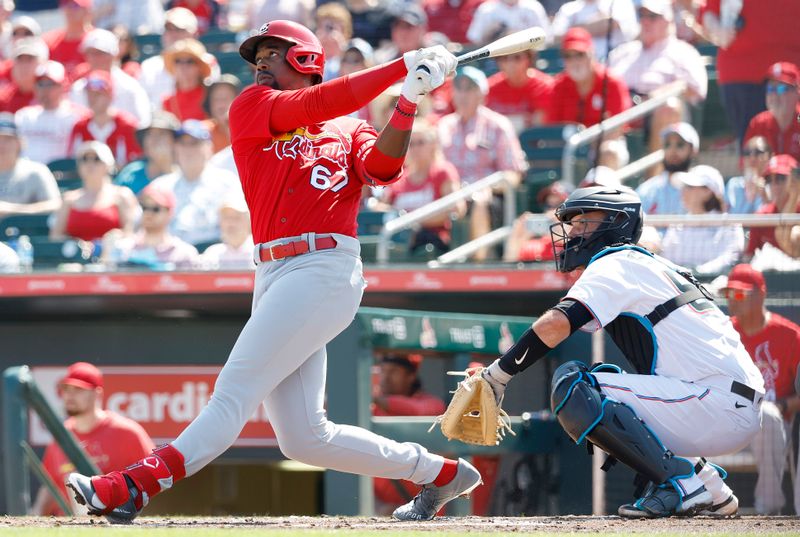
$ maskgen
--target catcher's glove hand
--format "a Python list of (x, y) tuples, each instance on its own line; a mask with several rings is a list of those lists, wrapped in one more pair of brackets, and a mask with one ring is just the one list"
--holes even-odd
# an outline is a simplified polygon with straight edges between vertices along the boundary
[(463, 372), (448, 372), (449, 375), (465, 375), (465, 379), (459, 383), (451, 401), (443, 415), (437, 417), (429, 431), (439, 424), (443, 433), (449, 440), (456, 439), (469, 444), (495, 446), (504, 438), (506, 431), (515, 435), (510, 425), (510, 419), (506, 412), (500, 407), (490, 384), (481, 374), (484, 368), (470, 368)]

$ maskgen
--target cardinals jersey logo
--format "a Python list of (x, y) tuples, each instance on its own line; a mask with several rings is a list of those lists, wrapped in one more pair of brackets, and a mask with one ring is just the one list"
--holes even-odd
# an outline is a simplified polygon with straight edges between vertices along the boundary
[(326, 130), (316, 133), (304, 128), (299, 128), (293, 132), (282, 134), (274, 139), (263, 151), (268, 152), (272, 151), (279, 160), (287, 158), (301, 161), (299, 166), (313, 165), (325, 160), (336, 165), (342, 170), (346, 170), (348, 157), (352, 147), (352, 137), (348, 134)]

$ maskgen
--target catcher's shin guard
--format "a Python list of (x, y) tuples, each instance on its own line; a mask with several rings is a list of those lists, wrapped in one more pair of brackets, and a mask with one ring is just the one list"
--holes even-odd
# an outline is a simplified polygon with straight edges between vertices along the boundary
[(631, 408), (605, 397), (600, 391), (594, 377), (581, 362), (569, 362), (558, 368), (554, 375), (551, 397), (551, 407), (559, 422), (571, 438), (578, 444), (586, 439), (607, 453), (657, 484), (691, 476), (694, 471), (692, 464), (687, 460), (675, 456), (665, 448), (653, 433), (636, 415)]

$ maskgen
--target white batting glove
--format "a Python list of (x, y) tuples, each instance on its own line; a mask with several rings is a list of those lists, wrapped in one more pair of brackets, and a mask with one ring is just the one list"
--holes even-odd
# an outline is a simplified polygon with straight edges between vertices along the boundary
[(405, 98), (414, 103), (419, 103), (425, 94), (442, 85), (446, 77), (443, 67), (433, 59), (422, 59), (415, 64), (413, 68), (407, 75), (401, 89), (401, 93)]
[(436, 46), (424, 48), (407, 52), (402, 56), (408, 72), (414, 70), (417, 64), (424, 59), (434, 60), (441, 65), (444, 71), (445, 77), (455, 72), (457, 65), (457, 58), (442, 45), (436, 45)]

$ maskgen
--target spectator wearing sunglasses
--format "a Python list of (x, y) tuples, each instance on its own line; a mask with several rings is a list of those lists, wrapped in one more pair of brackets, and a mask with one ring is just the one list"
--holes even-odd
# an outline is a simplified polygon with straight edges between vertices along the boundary
[(45, 164), (55, 160), (70, 157), (69, 141), (72, 130), (77, 121), (87, 113), (86, 109), (66, 99), (67, 75), (63, 66), (59, 63), (51, 60), (44, 63), (37, 68), (34, 95), (36, 104), (24, 107), (17, 111), (16, 120), (20, 136), (23, 141), (23, 156), (37, 162)]
[(795, 64), (788, 62), (779, 62), (772, 65), (767, 72), (765, 79), (766, 85), (766, 104), (767, 110), (758, 114), (751, 120), (744, 138), (745, 142), (754, 136), (764, 136), (768, 141), (776, 154), (788, 154), (796, 159), (800, 159), (800, 123), (798, 116), (800, 112), (800, 96), (797, 91), (800, 86), (800, 71)]
[(97, 140), (103, 142), (111, 148), (117, 163), (121, 166), (140, 157), (142, 152), (136, 138), (137, 121), (135, 117), (112, 106), (113, 92), (113, 83), (109, 72), (97, 70), (90, 73), (86, 78), (85, 90), (90, 113), (75, 124), (70, 137), (69, 154), (73, 153), (75, 147), (81, 145), (83, 141)]
[(743, 175), (731, 178), (727, 183), (725, 195), (729, 214), (748, 214), (756, 212), (764, 200), (764, 188), (763, 178), (766, 167), (773, 153), (768, 141), (762, 136), (755, 136), (747, 141), (742, 152), (742, 161)]
[(164, 55), (165, 69), (174, 77), (176, 86), (173, 94), (165, 97), (161, 104), (163, 110), (172, 113), (182, 121), (189, 119), (202, 120), (207, 119), (207, 115), (202, 104), (206, 98), (206, 87), (203, 82), (212, 75), (213, 58), (201, 43), (193, 38), (177, 41)]
[[(686, 226), (681, 224), (672, 224), (666, 231), (661, 242), (661, 254), (675, 263), (692, 269), (697, 274), (717, 274), (728, 270), (739, 258), (744, 247), (745, 238), (742, 226), (736, 225)], [(725, 212), (724, 191), (724, 181), (719, 171), (709, 165), (697, 165), (687, 173), (675, 173), (681, 184), (680, 192), (683, 205), (689, 215), (718, 215)]]
[[(798, 167), (798, 163), (791, 155), (777, 154), (770, 159), (764, 172), (764, 189), (767, 202), (759, 208), (756, 214), (800, 213), (800, 180), (793, 175)], [(800, 226), (785, 225), (773, 227), (755, 227), (750, 230), (750, 236), (746, 252), (747, 256), (751, 256), (767, 242), (779, 248), (785, 253), (793, 257), (800, 257), (800, 239), (798, 232)]]
[(50, 238), (56, 240), (72, 237), (88, 241), (100, 240), (111, 229), (119, 229), (128, 234), (133, 231), (137, 210), (136, 198), (128, 188), (112, 184), (110, 175), (115, 163), (111, 150), (103, 143), (96, 141), (83, 142), (76, 152), (78, 172), (82, 182), (81, 188), (63, 193), (63, 203), (50, 230)]
[(664, 171), (648, 179), (639, 186), (636, 191), (641, 198), (643, 211), (647, 214), (685, 214), (686, 210), (681, 199), (681, 193), (682, 183), (676, 173), (681, 172), (688, 172), (699, 150), (699, 137), (697, 131), (689, 123), (675, 123), (667, 127), (661, 132), (664, 154), (663, 165)]
[[(133, 236), (126, 236), (117, 231), (107, 234), (103, 244), (104, 261), (113, 265), (141, 266), (161, 270), (183, 270), (195, 268), (198, 263), (198, 252), (195, 247), (172, 235), (169, 231), (170, 222), (175, 213), (176, 201), (174, 193), (167, 188), (151, 183), (139, 193), (138, 199), (142, 214), (138, 230)], [(116, 259), (108, 259), (111, 255)]]
[[(762, 427), (751, 444), (758, 471), (758, 477), (755, 488), (755, 512), (764, 515), (780, 514), (785, 502), (782, 486), (787, 457), (787, 447), (792, 444), (788, 438), (792, 433), (792, 421), (800, 406), (800, 398), (795, 392), (794, 386), (800, 359), (800, 326), (765, 307), (767, 289), (763, 274), (748, 264), (740, 264), (733, 268), (721, 293), (727, 300), (732, 322), (749, 354), (761, 372), (765, 383), (765, 397), (761, 409)], [(795, 511), (800, 513), (800, 479), (794, 478)]]
[(489, 92), (487, 99), (487, 107), (507, 117), (513, 124), (517, 132), (530, 127), (542, 124), (551, 99), (553, 82), (553, 78), (535, 68), (535, 53), (531, 51), (525, 51), (495, 58), (499, 71), (488, 78)]
[(553, 124), (562, 123), (577, 123), (588, 127), (630, 108), (631, 102), (627, 85), (618, 77), (612, 74), (595, 60), (593, 43), (591, 34), (585, 29), (576, 27), (567, 31), (561, 43), (561, 53), (564, 63), (564, 71), (555, 77), (551, 101), (546, 122)]

